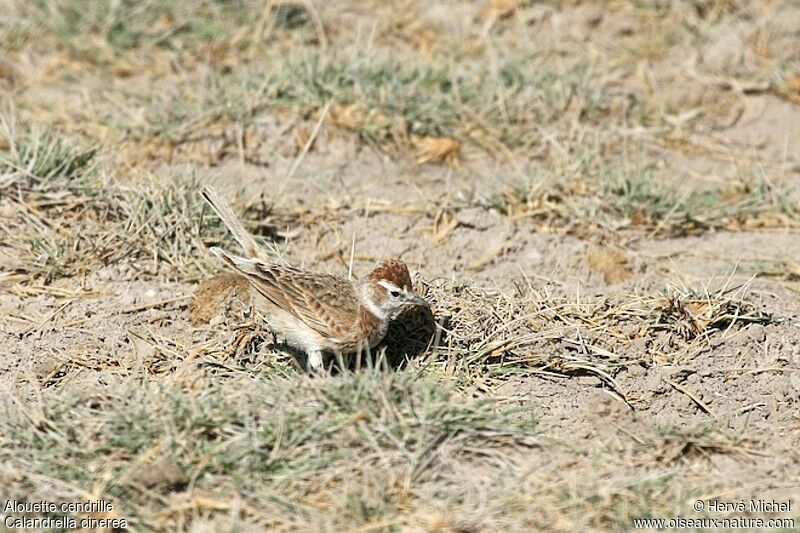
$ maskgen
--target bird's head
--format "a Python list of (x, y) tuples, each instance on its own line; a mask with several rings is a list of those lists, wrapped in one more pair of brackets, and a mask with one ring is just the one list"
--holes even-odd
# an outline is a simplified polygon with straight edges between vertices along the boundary
[(410, 275), (407, 267), (400, 259), (393, 258), (378, 265), (367, 277), (362, 283), (362, 296), (369, 310), (380, 319), (393, 319), (407, 309), (416, 306), (426, 306), (430, 305), (421, 297), (413, 292)]

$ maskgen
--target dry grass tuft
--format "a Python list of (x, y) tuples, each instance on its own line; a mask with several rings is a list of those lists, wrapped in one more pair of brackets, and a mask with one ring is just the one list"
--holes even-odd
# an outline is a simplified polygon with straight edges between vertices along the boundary
[(654, 309), (658, 314), (658, 323), (668, 330), (690, 341), (699, 337), (703, 337), (714, 331), (721, 331), (730, 329), (737, 325), (752, 323), (763, 324), (771, 322), (775, 319), (766, 312), (754, 308), (747, 302), (735, 296), (729, 296), (731, 291), (721, 289), (712, 293), (707, 292), (701, 293), (691, 290), (677, 291), (665, 298)]
[(459, 159), (460, 143), (456, 140), (444, 137), (421, 137), (411, 140), (417, 149), (417, 162), (421, 164), (430, 162), (439, 163), (445, 163), (452, 167), (459, 167)]
[(732, 433), (729, 429), (713, 424), (688, 428), (662, 427), (654, 434), (649, 436), (643, 446), (651, 450), (655, 455), (657, 461), (667, 464), (686, 463), (691, 463), (697, 460), (709, 460), (716, 455), (753, 456), (758, 456), (762, 455), (758, 450), (755, 443), (746, 437)]
[(600, 273), (607, 284), (613, 284), (622, 282), (628, 279), (633, 275), (628, 261), (624, 254), (619, 250), (607, 247), (593, 247), (588, 250), (586, 257), (587, 263), (590, 268)]
[(190, 321), (195, 325), (209, 324), (216, 317), (230, 314), (229, 303), (230, 296), (244, 304), (248, 304), (250, 300), (250, 286), (248, 281), (242, 276), (232, 273), (228, 273), (215, 276), (199, 284), (193, 295), (189, 310)]
[(701, 193), (681, 192), (673, 185), (665, 185), (646, 169), (630, 170), (606, 166), (595, 179), (579, 178), (563, 180), (537, 179), (503, 188), (492, 196), (478, 202), (484, 207), (498, 211), (513, 218), (532, 221), (540, 231), (567, 233), (582, 237), (593, 234), (601, 234), (611, 238), (623, 231), (645, 231), (648, 235), (665, 238), (697, 235), (716, 230), (735, 231), (775, 228), (794, 228), (800, 224), (800, 201), (794, 188), (784, 187), (766, 181), (758, 174), (749, 179), (744, 178), (726, 187)]
[[(199, 182), (179, 176), (167, 181), (150, 180), (135, 188), (123, 187), (113, 181), (100, 167), (97, 150), (74, 147), (55, 135), (28, 133), (8, 136), (9, 148), (0, 155), (0, 204), (13, 215), (0, 221), (0, 231), (15, 237), (7, 242), (17, 260), (9, 268), (44, 280), (81, 275), (109, 265), (127, 268), (129, 278), (167, 276), (195, 279), (208, 271), (204, 241), (218, 242), (228, 237), (218, 218), (212, 216), (198, 194)], [(243, 208), (244, 219), (257, 222), (251, 225), (252, 232), (278, 239), (271, 206), (256, 198)], [(288, 218), (279, 222), (282, 228), (292, 224)]]
[(434, 347), (433, 356), (453, 365), (472, 369), (486, 368), (494, 374), (522, 370), (568, 374), (589, 373), (597, 376), (613, 389), (617, 387), (612, 377), (618, 368), (636, 364), (647, 366), (661, 362), (666, 353), (670, 361), (694, 356), (698, 343), (705, 343), (711, 335), (752, 324), (766, 324), (775, 320), (774, 316), (755, 308), (742, 297), (745, 288), (740, 287), (736, 296), (728, 290), (701, 293), (671, 289), (667, 296), (642, 294), (637, 292), (620, 292), (609, 297), (572, 299), (552, 294), (548, 290), (522, 286), (515, 295), (483, 290), (450, 282), (426, 284), (426, 296), (433, 304), (434, 314), (443, 331), (441, 342)]

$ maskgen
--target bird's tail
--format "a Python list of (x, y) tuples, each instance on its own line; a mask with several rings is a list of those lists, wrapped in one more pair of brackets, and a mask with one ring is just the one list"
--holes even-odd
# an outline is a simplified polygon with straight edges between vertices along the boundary
[(229, 205), (216, 191), (213, 187), (206, 185), (201, 189), (201, 194), (233, 235), (236, 240), (243, 249), (247, 258), (257, 258), (261, 256), (261, 249), (252, 236), (243, 226)]
[(257, 265), (263, 263), (256, 258), (247, 258), (232, 254), (218, 247), (210, 247), (210, 252), (222, 260), (235, 270), (247, 275), (254, 275), (258, 273)]

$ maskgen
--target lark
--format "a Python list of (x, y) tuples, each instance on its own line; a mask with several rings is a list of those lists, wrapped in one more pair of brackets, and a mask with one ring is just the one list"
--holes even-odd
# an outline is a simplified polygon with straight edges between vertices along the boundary
[(216, 247), (209, 248), (211, 252), (249, 280), (256, 308), (261, 312), (269, 328), (289, 345), (306, 353), (309, 368), (313, 373), (325, 370), (323, 355), (358, 353), (373, 348), (383, 339), (391, 322), (407, 309), (417, 306), (428, 307), (428, 303), (413, 291), (408, 267), (396, 257), (380, 263), (366, 278), (358, 280), (307, 271), (270, 262), (268, 256), (245, 229), (228, 204), (212, 187), (206, 186), (200, 192), (232, 234), (244, 251), (243, 257)]

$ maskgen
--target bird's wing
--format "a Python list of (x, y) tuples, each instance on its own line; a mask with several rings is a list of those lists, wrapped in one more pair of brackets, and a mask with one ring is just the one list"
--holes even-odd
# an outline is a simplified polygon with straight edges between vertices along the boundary
[(305, 273), (299, 270), (277, 266), (264, 265), (256, 280), (252, 281), (255, 288), (270, 300), (281, 302), (280, 307), (290, 312), (315, 331), (328, 338), (337, 338), (352, 330), (358, 310), (358, 302), (353, 291), (352, 284), (346, 280), (335, 276)]
[(255, 290), (273, 304), (294, 316), (314, 331), (325, 337), (334, 338), (345, 336), (353, 330), (354, 323), (359, 311), (359, 302), (351, 284), (348, 280), (335, 276), (305, 272), (294, 268), (271, 264), (257, 259), (243, 258), (215, 248), (213, 251), (249, 279)]

